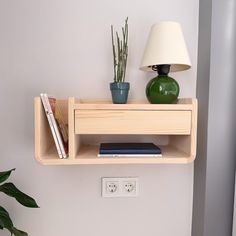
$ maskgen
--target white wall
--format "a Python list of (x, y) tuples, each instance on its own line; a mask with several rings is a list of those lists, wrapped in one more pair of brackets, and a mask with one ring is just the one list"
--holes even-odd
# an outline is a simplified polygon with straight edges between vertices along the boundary
[[(122, 0), (118, 1), (108, 0), (93, 1), (73, 0), (43, 0), (39, 1), (31, 0), (0, 0), (0, 85), (1, 129), (0, 142), (1, 148), (0, 169), (18, 168), (11, 179), (21, 188), (36, 198), (41, 208), (36, 210), (26, 209), (4, 196), (0, 196), (0, 201), (10, 212), (17, 226), (28, 231), (33, 236), (97, 235), (106, 236), (133, 235), (137, 236), (150, 235), (174, 236), (173, 235), (189, 236), (191, 231), (193, 172), (193, 165), (133, 165), (125, 166), (119, 165), (95, 166), (42, 166), (34, 160), (33, 119), (33, 97), (43, 91), (47, 91), (59, 97), (76, 96), (82, 98), (110, 98), (109, 83), (113, 77), (110, 30), (110, 23), (119, 26), (124, 22), (125, 17), (129, 16), (130, 37), (129, 42), (129, 60), (127, 80), (131, 83), (131, 89), (130, 98), (145, 98), (145, 85), (154, 74), (141, 73), (138, 68), (150, 28), (152, 24), (161, 20), (172, 20), (179, 21), (182, 25), (193, 65), (191, 70), (174, 74), (181, 86), (181, 97), (195, 97), (198, 26), (198, 0), (156, 0), (136, 1)], [(104, 199), (100, 197), (101, 180), (102, 176), (139, 176), (140, 182), (140, 197), (131, 199)], [(0, 232), (4, 236), (9, 234)]]

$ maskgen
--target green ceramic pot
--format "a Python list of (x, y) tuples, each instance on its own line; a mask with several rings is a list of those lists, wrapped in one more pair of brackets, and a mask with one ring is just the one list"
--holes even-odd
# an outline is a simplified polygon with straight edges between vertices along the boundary
[(112, 96), (112, 100), (114, 104), (123, 104), (127, 103), (129, 88), (130, 88), (130, 84), (127, 82), (112, 82), (114, 83), (110, 83), (110, 88)]
[(179, 86), (177, 82), (172, 78), (167, 75), (159, 75), (148, 82), (146, 89), (146, 95), (149, 102), (153, 104), (169, 104), (173, 103), (177, 100), (179, 93)]

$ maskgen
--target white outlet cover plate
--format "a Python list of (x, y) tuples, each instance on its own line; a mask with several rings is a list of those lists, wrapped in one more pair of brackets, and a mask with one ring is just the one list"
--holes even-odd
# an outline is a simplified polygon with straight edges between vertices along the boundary
[[(139, 193), (139, 182), (138, 177), (105, 177), (103, 178), (102, 179), (102, 197), (137, 197)], [(109, 185), (111, 184), (112, 186), (113, 184), (117, 185), (116, 190), (117, 191), (112, 192), (108, 189), (110, 189)], [(130, 189), (130, 191), (127, 190)]]

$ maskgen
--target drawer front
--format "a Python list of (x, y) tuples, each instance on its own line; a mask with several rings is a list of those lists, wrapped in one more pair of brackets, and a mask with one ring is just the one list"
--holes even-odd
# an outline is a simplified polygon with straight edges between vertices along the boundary
[(111, 110), (75, 110), (75, 133), (78, 134), (174, 134), (178, 134), (189, 135), (191, 131), (191, 111), (143, 111)]

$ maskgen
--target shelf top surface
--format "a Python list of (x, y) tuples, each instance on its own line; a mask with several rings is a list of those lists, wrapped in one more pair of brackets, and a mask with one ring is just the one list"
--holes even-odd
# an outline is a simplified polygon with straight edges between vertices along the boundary
[(74, 102), (74, 109), (100, 109), (105, 110), (103, 109), (117, 110), (121, 110), (119, 109), (126, 110), (191, 110), (193, 109), (193, 105), (196, 101), (196, 99), (194, 98), (180, 98), (176, 103), (172, 104), (151, 104), (147, 102), (149, 101), (143, 100), (129, 100), (127, 104), (113, 104), (111, 100), (99, 100), (83, 99), (79, 99), (71, 98)]

